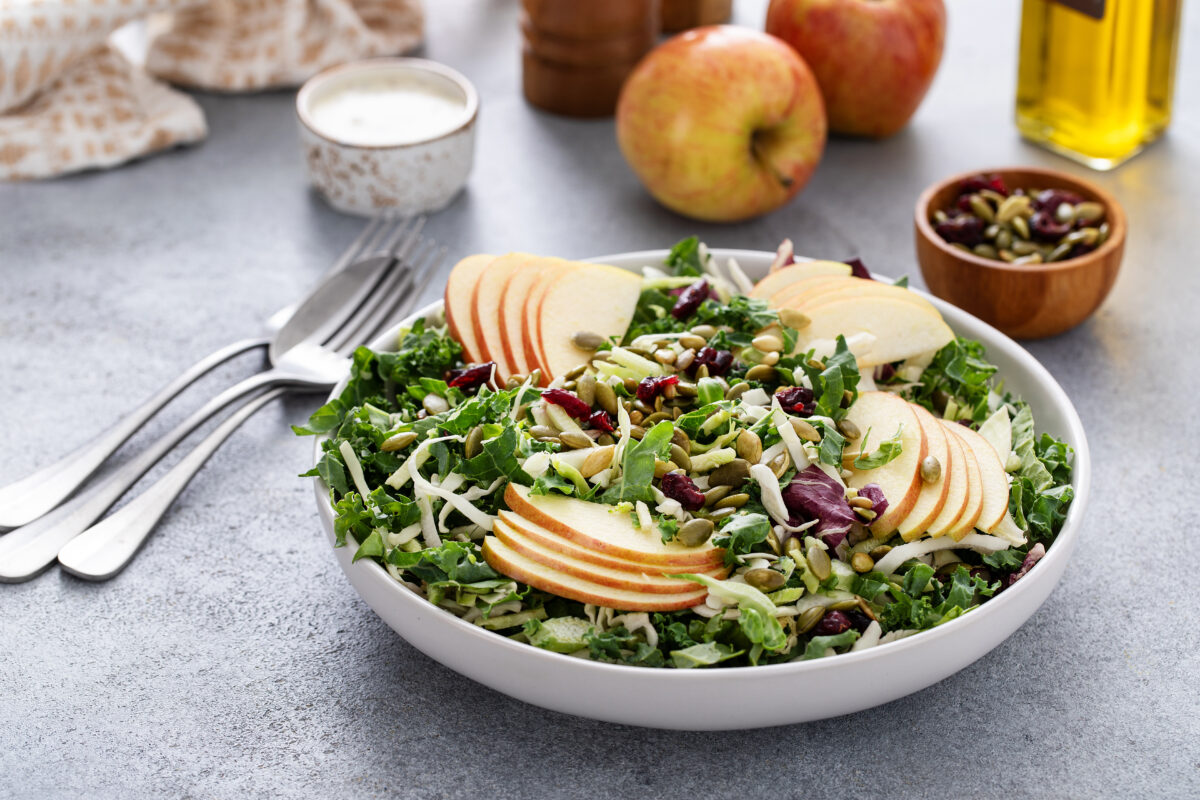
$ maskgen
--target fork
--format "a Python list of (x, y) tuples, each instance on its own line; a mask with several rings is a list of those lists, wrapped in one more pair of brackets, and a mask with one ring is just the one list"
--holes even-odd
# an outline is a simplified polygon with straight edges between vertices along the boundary
[[(344, 319), (337, 331), (313, 333), (309, 341), (290, 346), (273, 369), (252, 376), (221, 393), (195, 412), (165, 436), (103, 480), (34, 522), (12, 531), (0, 539), (0, 582), (21, 582), (34, 577), (51, 564), (65, 545), (93, 524), (162, 457), (213, 415), (241, 398), (268, 387), (284, 385), (321, 389), (329, 388), (345, 371), (345, 358), (359, 338), (372, 331), (404, 294), (410, 272), (406, 263), (399, 269), (395, 258), (380, 264), (372, 261), (360, 262), (347, 268), (353, 270), (385, 270), (371, 294), (359, 299), (356, 313)], [(428, 241), (413, 262), (424, 266), (423, 276), (431, 276), (438, 263), (436, 245)], [(321, 299), (319, 291), (309, 302)]]
[[(174, 501), (211, 456), (240, 425), (267, 403), (286, 393), (287, 388), (281, 387), (269, 391), (252, 399), (225, 420), (175, 466), (137, 497), (66, 544), (58, 554), (59, 565), (66, 571), (80, 578), (98, 581), (111, 579), (127, 566)], [(411, 274), (411, 286), (399, 286), (396, 291), (405, 290), (408, 294), (399, 304), (381, 303), (377, 311), (362, 320), (352, 341), (369, 341), (399, 319), (408, 316), (440, 264), (440, 258), (434, 258), (420, 275)], [(346, 358), (353, 348), (346, 346), (337, 353), (341, 358), (340, 375), (345, 373)]]
[[(253, 337), (234, 342), (202, 358), (99, 436), (60, 459), (11, 484), (0, 488), (0, 531), (24, 526), (57, 507), (93, 475), (111, 455), (159, 411), (198, 379), (220, 365), (244, 353), (266, 346), (271, 339), (264, 337)], [(326, 276), (336, 274), (366, 255), (378, 252), (412, 221), (387, 217), (375, 217), (331, 268)], [(299, 304), (282, 307), (267, 320), (267, 332), (276, 332), (292, 315)], [(424, 221), (419, 218), (417, 232)]]

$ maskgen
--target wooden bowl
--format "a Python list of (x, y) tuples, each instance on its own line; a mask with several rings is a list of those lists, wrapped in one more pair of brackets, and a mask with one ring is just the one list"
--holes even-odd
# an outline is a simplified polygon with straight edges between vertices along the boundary
[(677, 32), (696, 27), (729, 22), (732, 12), (733, 0), (661, 0), (662, 32), (667, 33)]
[[(926, 189), (915, 204), (915, 235), (917, 256), (925, 282), (933, 294), (986, 321), (1014, 338), (1034, 339), (1052, 336), (1066, 331), (1081, 323), (1099, 307), (1114, 284), (1123, 254), (1127, 229), (1125, 214), (1115, 198), (1095, 184), (1058, 170), (1030, 168), (983, 169), (953, 176)], [(1065, 261), (1032, 265), (1016, 265), (980, 257), (950, 246), (934, 230), (929, 218), (934, 210), (948, 208), (959, 195), (961, 181), (980, 174), (1000, 174), (1009, 188), (1066, 189), (1104, 206), (1110, 231), (1107, 241), (1094, 251)]]

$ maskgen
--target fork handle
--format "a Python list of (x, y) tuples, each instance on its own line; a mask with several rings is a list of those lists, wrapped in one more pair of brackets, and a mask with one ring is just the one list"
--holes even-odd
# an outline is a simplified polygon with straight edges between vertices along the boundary
[(0, 489), (0, 531), (26, 525), (52, 510), (77, 489), (131, 436), (170, 401), (203, 375), (218, 366), (247, 351), (266, 346), (269, 341), (264, 338), (242, 340), (222, 348), (198, 361), (115, 424), (90, 442), (28, 476)]
[(281, 396), (287, 389), (277, 388), (256, 396), (227, 418), (177, 464), (137, 497), (66, 544), (58, 553), (58, 561), (64, 570), (81, 578), (98, 581), (111, 579), (125, 567), (145, 541), (174, 501), (211, 456), (240, 425), (267, 403)]
[(102, 480), (89, 487), (75, 497), (33, 522), (0, 537), (0, 582), (16, 583), (28, 580), (39, 574), (54, 561), (62, 547), (93, 524), (161, 458), (194, 430), (223, 408), (248, 394), (264, 387), (286, 385), (308, 387), (327, 387), (329, 383), (275, 369), (254, 375), (231, 387), (212, 399), (167, 434)]

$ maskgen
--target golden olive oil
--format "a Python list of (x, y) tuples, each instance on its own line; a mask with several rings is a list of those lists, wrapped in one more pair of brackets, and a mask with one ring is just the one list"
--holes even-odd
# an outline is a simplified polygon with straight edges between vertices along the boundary
[(1017, 129), (1027, 138), (1096, 169), (1111, 169), (1131, 157), (1163, 133), (1170, 120), (1181, 0), (1023, 0), (1016, 110)]

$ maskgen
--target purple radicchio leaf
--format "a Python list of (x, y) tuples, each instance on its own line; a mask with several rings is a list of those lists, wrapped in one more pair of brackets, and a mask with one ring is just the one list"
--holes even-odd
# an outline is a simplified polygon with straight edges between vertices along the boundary
[(840, 484), (815, 465), (811, 465), (795, 475), (790, 483), (782, 492), (784, 502), (790, 513), (801, 521), (819, 520), (811, 530), (813, 535), (820, 536), (831, 548), (839, 545), (856, 521), (856, 517), (847, 502), (844, 490)]
[(1024, 560), (1020, 569), (1007, 577), (1005, 588), (1009, 587), (1027, 574), (1034, 564), (1036, 564), (1046, 553), (1044, 545), (1039, 542), (1032, 547), (1028, 552)]
[(872, 502), (872, 506), (871, 510), (875, 513), (876, 517), (882, 516), (886, 511), (889, 504), (881, 488), (878, 484), (871, 483), (864, 486), (857, 490), (858, 497), (867, 497)]

